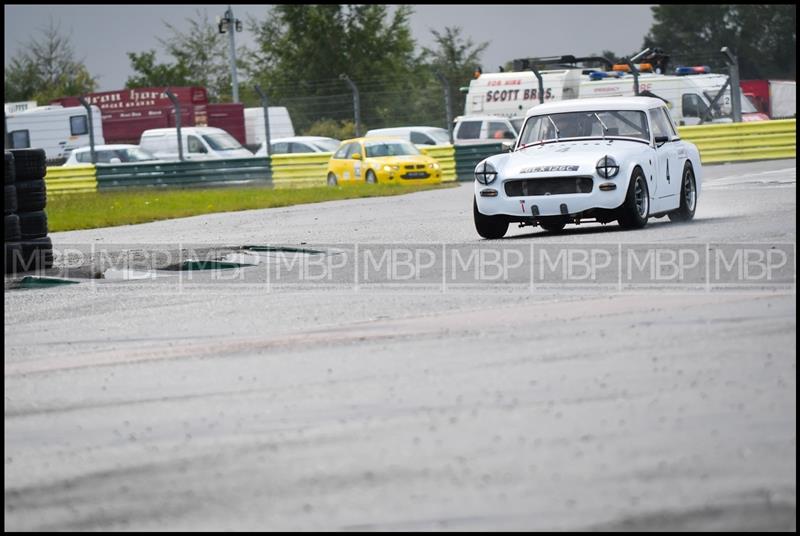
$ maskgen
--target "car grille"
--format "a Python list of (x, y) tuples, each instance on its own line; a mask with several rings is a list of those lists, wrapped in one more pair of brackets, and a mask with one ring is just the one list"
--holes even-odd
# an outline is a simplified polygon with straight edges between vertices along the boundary
[(585, 193), (591, 193), (593, 186), (593, 181), (592, 177), (586, 176), (570, 176), (568, 177), (554, 177), (531, 179), (514, 179), (505, 181), (505, 194), (511, 197), (530, 196), (559, 195)]
[(430, 174), (424, 171), (409, 171), (402, 175), (401, 174), (401, 178), (406, 179), (422, 179), (430, 177)]

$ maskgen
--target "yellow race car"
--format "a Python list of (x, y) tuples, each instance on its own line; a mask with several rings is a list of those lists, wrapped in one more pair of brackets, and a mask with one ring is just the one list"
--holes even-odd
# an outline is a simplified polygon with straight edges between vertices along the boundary
[(413, 144), (400, 138), (384, 137), (363, 137), (343, 141), (329, 161), (327, 177), (327, 183), (331, 186), (360, 183), (388, 183), (425, 184), (441, 182), (441, 165), (433, 158), (422, 154)]

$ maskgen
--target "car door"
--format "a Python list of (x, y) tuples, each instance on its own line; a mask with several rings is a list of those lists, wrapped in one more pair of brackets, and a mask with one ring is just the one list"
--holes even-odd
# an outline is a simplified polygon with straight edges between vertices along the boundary
[(203, 159), (208, 158), (208, 150), (202, 142), (197, 136), (191, 135), (187, 135), (187, 159)]
[[(680, 185), (681, 171), (678, 159), (677, 144), (673, 142), (677, 137), (667, 116), (666, 110), (663, 106), (650, 109), (649, 114), (651, 128), (655, 145), (656, 176), (654, 182), (650, 184), (651, 213), (657, 213), (674, 207), (677, 197), (676, 184), (679, 191)], [(666, 137), (668, 141), (661, 143), (655, 143), (657, 137)]]
[(347, 170), (347, 161), (346, 156), (352, 143), (348, 143), (341, 146), (332, 156), (330, 163), (330, 171), (336, 176), (339, 181), (345, 180), (349, 180), (352, 175), (348, 171), (348, 178), (344, 177)]
[(304, 143), (298, 142), (292, 142), (290, 151), (292, 154), (299, 153), (311, 153), (315, 152), (313, 148), (308, 145)]
[[(348, 152), (348, 163), (349, 167), (352, 172), (352, 180), (357, 181), (363, 180), (363, 176), (365, 172), (364, 165), (365, 152), (362, 143), (358, 142), (353, 143), (351, 148)], [(355, 155), (359, 155), (361, 158), (355, 158)]]

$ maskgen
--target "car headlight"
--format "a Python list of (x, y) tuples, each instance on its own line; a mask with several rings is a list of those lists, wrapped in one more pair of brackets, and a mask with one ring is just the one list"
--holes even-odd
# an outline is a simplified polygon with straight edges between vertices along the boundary
[(483, 161), (476, 166), (474, 174), (476, 179), (479, 183), (487, 185), (491, 183), (495, 180), (497, 176), (497, 172), (493, 165), (487, 162), (488, 161)]
[(434, 162), (435, 163), (429, 163), (428, 167), (435, 170), (438, 169), (439, 169), (440, 165), (439, 164)]
[(619, 170), (619, 164), (610, 156), (606, 155), (597, 162), (596, 167), (597, 173), (602, 177), (607, 178), (611, 178), (618, 174)]
[(400, 167), (399, 165), (384, 165), (383, 168), (383, 170), (387, 172), (398, 171)]

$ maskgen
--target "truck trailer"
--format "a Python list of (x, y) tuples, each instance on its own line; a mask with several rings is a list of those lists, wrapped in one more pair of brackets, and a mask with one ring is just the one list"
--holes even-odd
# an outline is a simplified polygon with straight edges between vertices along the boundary
[[(176, 127), (176, 117), (173, 104), (167, 96), (163, 87), (150, 88), (129, 88), (121, 90), (93, 93), (86, 96), (88, 102), (99, 107), (102, 112), (102, 119), (107, 143), (121, 143), (138, 144), (142, 133), (147, 129)], [(171, 90), (179, 102), (181, 117), (181, 126), (213, 126), (227, 131), (243, 145), (246, 141), (245, 134), (243, 105), (236, 103), (208, 103), (207, 90), (202, 87), (172, 87)], [(66, 107), (79, 106), (78, 97), (63, 97), (53, 102)]]

